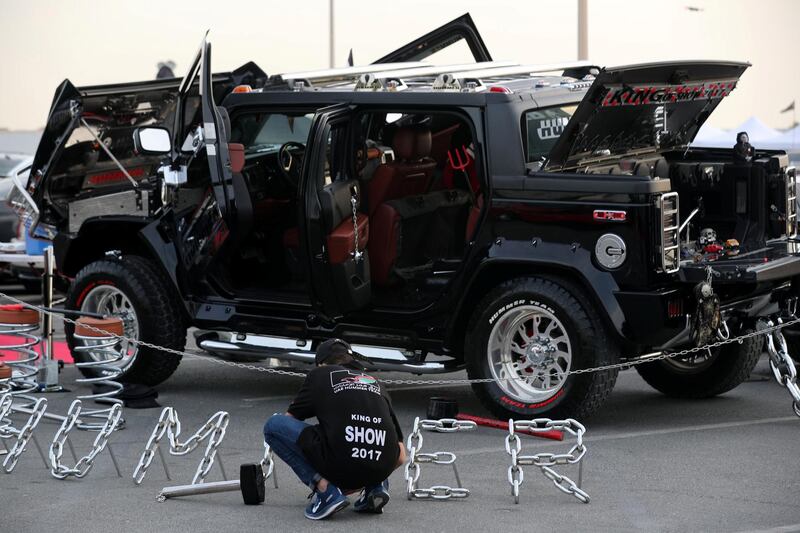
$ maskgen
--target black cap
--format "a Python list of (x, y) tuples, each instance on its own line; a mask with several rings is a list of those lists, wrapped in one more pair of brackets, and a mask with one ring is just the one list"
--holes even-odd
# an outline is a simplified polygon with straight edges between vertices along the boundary
[(349, 343), (341, 339), (335, 338), (333, 339), (329, 339), (321, 343), (316, 350), (315, 363), (318, 366), (322, 364), (331, 357), (341, 355), (346, 355), (352, 358), (353, 356), (353, 352)]

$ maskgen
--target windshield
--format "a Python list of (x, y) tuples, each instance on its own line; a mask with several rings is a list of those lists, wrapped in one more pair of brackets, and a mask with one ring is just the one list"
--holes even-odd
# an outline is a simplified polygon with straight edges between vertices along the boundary
[(231, 142), (244, 144), (246, 154), (276, 151), (282, 145), (288, 142), (298, 142), (303, 144), (307, 142), (308, 135), (314, 115), (313, 113), (260, 113), (246, 116), (235, 122), (231, 137)]
[(547, 157), (577, 107), (577, 104), (565, 106), (547, 108), (528, 111), (523, 115), (523, 126), (527, 163), (539, 162)]

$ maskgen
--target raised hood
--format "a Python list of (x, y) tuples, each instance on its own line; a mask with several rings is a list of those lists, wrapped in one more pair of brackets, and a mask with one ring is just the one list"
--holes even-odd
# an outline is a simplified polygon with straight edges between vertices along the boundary
[(543, 168), (550, 170), (570, 169), (588, 161), (652, 151), (666, 151), (687, 146), (694, 138), (701, 126), (721, 101), (732, 92), (749, 63), (714, 61), (685, 61), (645, 64), (604, 69), (600, 72), (554, 146)]

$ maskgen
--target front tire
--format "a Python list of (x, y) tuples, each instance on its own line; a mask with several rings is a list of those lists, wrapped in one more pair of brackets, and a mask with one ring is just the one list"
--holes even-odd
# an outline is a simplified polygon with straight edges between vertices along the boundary
[(745, 338), (741, 344), (731, 343), (719, 347), (716, 352), (708, 356), (703, 351), (695, 359), (668, 359), (636, 365), (636, 369), (642, 378), (655, 389), (671, 397), (694, 399), (708, 398), (730, 391), (748, 378), (763, 352), (764, 342), (763, 336)]
[(538, 278), (518, 278), (504, 282), (484, 297), (470, 321), (466, 343), (467, 372), (471, 379), (493, 378), (492, 382), (472, 384), (476, 395), (491, 412), (501, 419), (546, 417), (583, 419), (598, 409), (613, 389), (619, 371), (611, 370), (575, 375), (571, 371), (618, 362), (618, 349), (607, 333), (596, 312), (578, 288), (563, 280)]
[[(180, 305), (173, 289), (149, 260), (138, 256), (126, 256), (121, 259), (104, 259), (89, 264), (78, 273), (66, 296), (66, 308), (94, 312), (122, 315), (125, 329), (125, 336), (176, 350), (184, 350), (187, 330)], [(174, 373), (180, 362), (181, 356), (142, 346), (129, 345), (123, 342), (122, 346), (126, 353), (120, 364), (123, 372), (118, 379), (124, 382), (154, 386), (164, 381)], [(76, 362), (89, 361), (89, 354), (75, 351), (74, 325), (65, 323), (66, 340)], [(97, 377), (97, 371), (85, 368), (80, 370), (86, 377)]]

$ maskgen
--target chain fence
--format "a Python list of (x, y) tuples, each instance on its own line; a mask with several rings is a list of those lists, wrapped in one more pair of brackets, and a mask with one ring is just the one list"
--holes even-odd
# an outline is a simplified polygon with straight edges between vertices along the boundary
[[(778, 382), (788, 390), (792, 397), (794, 411), (800, 418), (800, 388), (797, 384), (797, 374), (789, 356), (785, 340), (780, 332), (782, 329), (800, 324), (800, 317), (794, 317), (789, 320), (761, 320), (757, 329), (735, 337), (720, 338), (716, 342), (675, 351), (664, 351), (656, 355), (630, 359), (622, 362), (586, 368), (571, 368), (564, 372), (565, 379), (569, 376), (629, 368), (635, 366), (675, 358), (681, 358), (713, 350), (734, 343), (742, 344), (745, 340), (761, 336), (766, 336), (771, 366)], [(254, 364), (226, 360), (204, 353), (173, 349), (111, 332), (83, 323), (81, 327), (106, 336), (111, 336), (135, 346), (141, 346), (184, 357), (198, 359), (224, 366), (271, 374), (305, 378), (305, 372), (260, 366)], [(401, 385), (478, 384), (505, 381), (527, 381), (525, 376), (508, 376), (506, 377), (443, 379), (378, 379), (381, 383)], [(78, 321), (53, 311), (0, 292), (0, 298), (5, 299), (46, 314), (60, 316), (65, 323), (77, 325)], [(779, 348), (769, 349), (777, 341)]]

